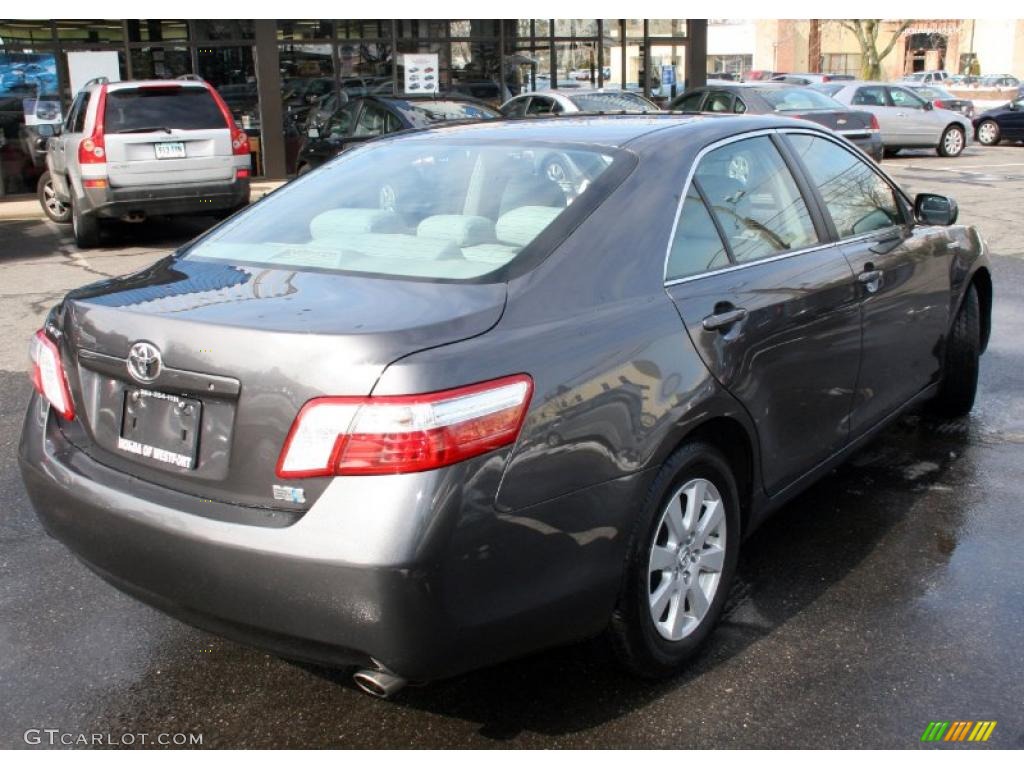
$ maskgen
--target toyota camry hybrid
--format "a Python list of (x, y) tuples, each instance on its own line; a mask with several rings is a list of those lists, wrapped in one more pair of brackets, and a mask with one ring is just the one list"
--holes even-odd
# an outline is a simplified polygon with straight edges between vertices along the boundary
[[(741, 542), (761, 521), (908, 409), (922, 404), (944, 417), (964, 416), (974, 401), (979, 359), (989, 338), (992, 285), (986, 247), (973, 226), (956, 226), (956, 203), (939, 195), (906, 196), (874, 163), (827, 129), (786, 118), (648, 115), (460, 125), (371, 141), (282, 188), (141, 272), (74, 290), (52, 311), (30, 345), (34, 386), (18, 454), (24, 480), (42, 525), (93, 570), (121, 590), (190, 623), (297, 660), (357, 669), (355, 682), (375, 696), (606, 631), (625, 666), (646, 677), (677, 672), (711, 634), (729, 591)], [(555, 161), (568, 172), (555, 179), (544, 171)]]

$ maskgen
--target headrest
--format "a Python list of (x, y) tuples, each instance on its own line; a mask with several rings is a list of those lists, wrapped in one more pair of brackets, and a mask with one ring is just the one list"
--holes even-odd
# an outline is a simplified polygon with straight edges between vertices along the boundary
[(492, 221), (482, 216), (448, 214), (431, 216), (422, 220), (418, 226), (417, 231), (417, 236), (451, 241), (462, 248), (469, 247), (485, 243), (492, 243), (495, 239), (495, 227)]
[(520, 246), (525, 246), (537, 237), (565, 208), (550, 206), (523, 206), (509, 211), (499, 218), (496, 225), (496, 234), (499, 241)]
[(401, 219), (396, 213), (380, 209), (360, 208), (339, 208), (325, 211), (314, 217), (310, 223), (310, 233), (313, 239), (328, 239), (343, 235), (371, 233), (392, 233), (401, 231)]

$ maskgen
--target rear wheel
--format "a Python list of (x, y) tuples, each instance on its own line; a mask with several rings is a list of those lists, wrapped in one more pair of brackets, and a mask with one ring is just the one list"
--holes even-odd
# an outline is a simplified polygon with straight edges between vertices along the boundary
[(946, 346), (942, 377), (939, 391), (931, 404), (931, 410), (941, 417), (954, 418), (964, 416), (970, 412), (974, 403), (977, 387), (981, 343), (980, 322), (980, 304), (976, 288), (971, 284), (951, 329)]
[(955, 157), (961, 154), (966, 144), (966, 134), (963, 128), (958, 125), (949, 125), (943, 133), (937, 149), (939, 155), (943, 157)]
[(892, 158), (897, 156), (900, 152), (900, 148), (896, 147), (888, 147), (883, 149), (883, 156), (886, 158)]
[(42, 208), (47, 217), (56, 223), (65, 224), (69, 222), (71, 217), (71, 211), (70, 206), (60, 201), (55, 190), (50, 172), (46, 171), (40, 178), (37, 185), (37, 194)]
[(95, 216), (80, 211), (80, 206), (73, 201), (71, 206), (73, 231), (76, 244), (79, 248), (89, 248), (98, 246), (100, 241), (100, 223)]
[(1001, 139), (1000, 129), (997, 123), (993, 120), (985, 120), (977, 127), (977, 138), (980, 143), (987, 146), (992, 146), (998, 144)]
[(737, 560), (740, 535), (739, 499), (735, 481), (726, 460), (714, 447), (697, 442), (679, 449), (662, 468), (645, 498), (629, 546), (625, 580), (608, 632), (620, 661), (632, 672), (650, 678), (667, 677), (680, 671), (687, 660), (694, 655), (713, 630), (729, 592)]

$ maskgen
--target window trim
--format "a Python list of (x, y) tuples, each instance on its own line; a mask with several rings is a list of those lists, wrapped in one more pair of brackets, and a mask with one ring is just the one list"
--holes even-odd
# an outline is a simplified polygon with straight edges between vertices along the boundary
[[(670, 287), (681, 283), (768, 263), (834, 246), (835, 242), (822, 217), (817, 198), (813, 196), (809, 201), (805, 196), (803, 185), (809, 183), (800, 167), (794, 167), (788, 153), (788, 146), (781, 146), (778, 137), (782, 129), (770, 128), (746, 132), (721, 139), (705, 146), (698, 152), (689, 168), (668, 240), (666, 244), (662, 278), (664, 287)], [(732, 143), (767, 135), (790, 173), (806, 205), (813, 225), (820, 242), (808, 247), (783, 252), (752, 261), (738, 262), (725, 267), (679, 278), (668, 278), (668, 266), (672, 248), (681, 218), (682, 208), (694, 180), (697, 167), (706, 155), (715, 150)], [(800, 131), (815, 135), (824, 135), (810, 129)], [(728, 242), (724, 241), (731, 259), (732, 252)], [(712, 219), (716, 219), (712, 211)]]
[[(689, 282), (777, 261), (825, 249), (878, 238), (878, 233), (886, 230), (876, 230), (870, 233), (839, 239), (831, 216), (824, 210), (820, 194), (793, 153), (791, 148), (784, 138), (786, 134), (806, 134), (825, 139), (856, 156), (858, 150), (854, 147), (852, 151), (836, 138), (816, 129), (799, 127), (761, 129), (727, 137), (707, 145), (698, 152), (690, 166), (682, 191), (666, 246), (663, 267), (663, 284), (665, 288)], [(716, 149), (734, 142), (765, 135), (771, 137), (803, 196), (804, 184), (811, 192), (811, 200), (805, 199), (817, 232), (819, 223), (825, 226), (826, 233), (822, 242), (805, 248), (784, 252), (753, 261), (738, 263), (725, 267), (679, 278), (668, 279), (669, 259), (681, 217), (682, 209), (694, 180), (697, 167), (704, 156)], [(904, 191), (880, 168), (871, 166), (868, 158), (869, 167), (893, 189), (904, 216), (903, 230), (912, 229), (916, 222), (912, 214), (913, 207)], [(728, 242), (723, 239), (724, 243), (731, 258)]]

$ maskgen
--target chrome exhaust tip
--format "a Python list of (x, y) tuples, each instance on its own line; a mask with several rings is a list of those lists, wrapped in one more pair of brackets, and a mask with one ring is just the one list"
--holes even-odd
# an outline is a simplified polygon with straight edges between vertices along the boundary
[(393, 697), (406, 686), (407, 682), (405, 679), (393, 674), (382, 668), (376, 669), (365, 669), (357, 671), (353, 676), (353, 680), (357, 687), (364, 692), (377, 698), (388, 699)]

